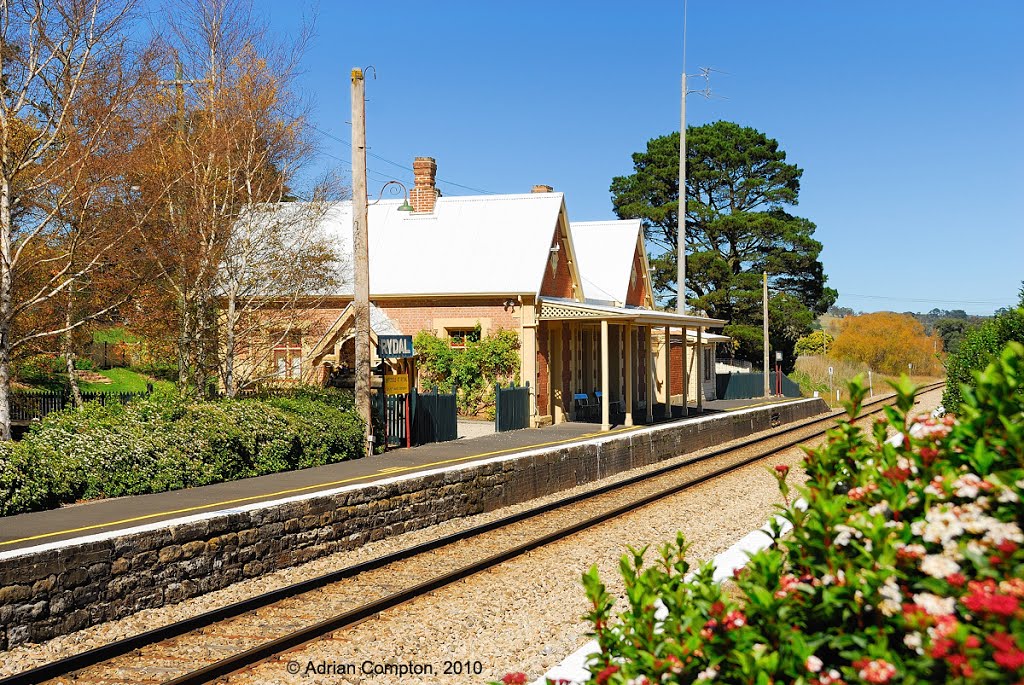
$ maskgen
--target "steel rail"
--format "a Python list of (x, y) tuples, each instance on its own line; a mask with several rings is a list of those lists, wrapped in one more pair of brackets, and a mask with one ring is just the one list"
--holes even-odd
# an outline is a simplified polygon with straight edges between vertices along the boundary
[[(770, 434), (744, 440), (731, 446), (714, 450), (695, 458), (655, 469), (454, 533), (237, 602), (0, 679), (0, 685), (31, 685), (100, 664), (144, 647), (152, 645), (366, 572), (422, 554), (667, 474), (677, 470), (823, 423), (832, 421), (843, 413), (834, 410), (827, 415), (787, 426)], [(338, 629), (350, 626), (376, 614), (513, 558), (707, 481), (823, 434), (825, 429), (772, 447), (766, 451), (553, 532), (513, 548), (328, 619), (165, 682), (165, 685), (196, 685), (214, 680)], [(889, 393), (861, 406), (868, 410), (857, 419), (882, 412), (895, 396)], [(945, 384), (938, 382), (919, 388), (919, 393), (927, 392)]]

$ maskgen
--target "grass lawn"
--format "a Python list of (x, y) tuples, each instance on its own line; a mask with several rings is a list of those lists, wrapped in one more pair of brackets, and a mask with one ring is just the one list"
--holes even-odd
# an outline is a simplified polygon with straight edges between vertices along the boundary
[(96, 372), (114, 381), (109, 384), (79, 382), (80, 390), (87, 392), (145, 392), (147, 388), (147, 383), (152, 382), (155, 389), (173, 389), (173, 384), (166, 381), (151, 381), (148, 377), (123, 368), (115, 368), (107, 370), (100, 370)]

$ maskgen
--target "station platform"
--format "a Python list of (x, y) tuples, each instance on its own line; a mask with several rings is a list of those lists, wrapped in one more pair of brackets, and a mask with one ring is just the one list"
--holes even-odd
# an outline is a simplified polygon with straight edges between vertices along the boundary
[[(21, 514), (0, 519), (0, 553), (145, 525), (201, 513), (230, 509), (349, 485), (370, 484), (377, 480), (549, 447), (568, 445), (574, 442), (641, 429), (645, 426), (613, 426), (612, 431), (601, 432), (597, 424), (570, 422), (542, 428), (520, 430), (390, 451), (361, 459), (206, 486), (144, 495), (82, 502), (52, 510)], [(792, 398), (708, 401), (704, 406), (706, 414), (747, 409), (780, 402), (793, 402)], [(692, 404), (687, 418), (674, 418), (675, 423), (699, 418)], [(681, 407), (675, 406), (676, 415), (681, 413)]]

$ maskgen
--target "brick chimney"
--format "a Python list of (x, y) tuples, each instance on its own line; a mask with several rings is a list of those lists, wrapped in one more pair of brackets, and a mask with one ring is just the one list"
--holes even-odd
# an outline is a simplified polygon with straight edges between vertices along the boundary
[(537, 184), (532, 187), (532, 193), (549, 193), (553, 192), (553, 187), (549, 185)]
[(436, 168), (436, 159), (429, 157), (416, 157), (413, 162), (414, 178), (414, 186), (410, 191), (410, 202), (413, 207), (413, 211), (417, 213), (429, 213), (433, 212), (438, 194), (435, 184)]

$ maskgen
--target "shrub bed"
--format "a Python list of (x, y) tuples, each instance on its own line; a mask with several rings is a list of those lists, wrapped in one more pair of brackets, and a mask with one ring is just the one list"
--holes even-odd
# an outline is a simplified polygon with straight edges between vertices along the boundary
[[(594, 568), (584, 576), (593, 630), (602, 651), (591, 658), (591, 683), (643, 685), (650, 683), (724, 683), (834, 685), (849, 683), (1021, 682), (1024, 677), (1024, 546), (1024, 346), (1012, 343), (966, 392), (958, 417), (906, 420), (915, 394), (908, 382), (897, 387), (898, 401), (868, 435), (852, 424), (865, 393), (857, 383), (851, 385), (850, 419), (831, 431), (825, 446), (809, 451), (805, 461), (809, 479), (804, 486), (790, 488), (784, 465), (774, 471), (786, 500), (796, 493), (807, 507), (785, 506), (781, 514), (793, 524), (792, 532), (782, 537), (776, 527), (772, 546), (754, 556), (725, 588), (713, 582), (711, 566), (704, 565), (689, 578), (683, 539), (663, 548), (654, 563), (646, 563), (642, 549), (625, 556), (621, 564), (628, 607), (618, 615)], [(898, 445), (885, 442), (888, 428), (901, 435)], [(514, 682), (524, 674), (508, 674), (505, 682)]]
[(88, 403), (80, 411), (70, 410), (50, 414), (18, 443), (0, 443), (0, 516), (43, 509), (78, 500), (141, 494), (198, 486), (341, 461), (361, 456), (364, 429), (352, 409), (350, 396), (341, 392), (305, 390), (286, 398), (229, 400), (195, 402), (170, 394), (158, 394), (123, 405)]

